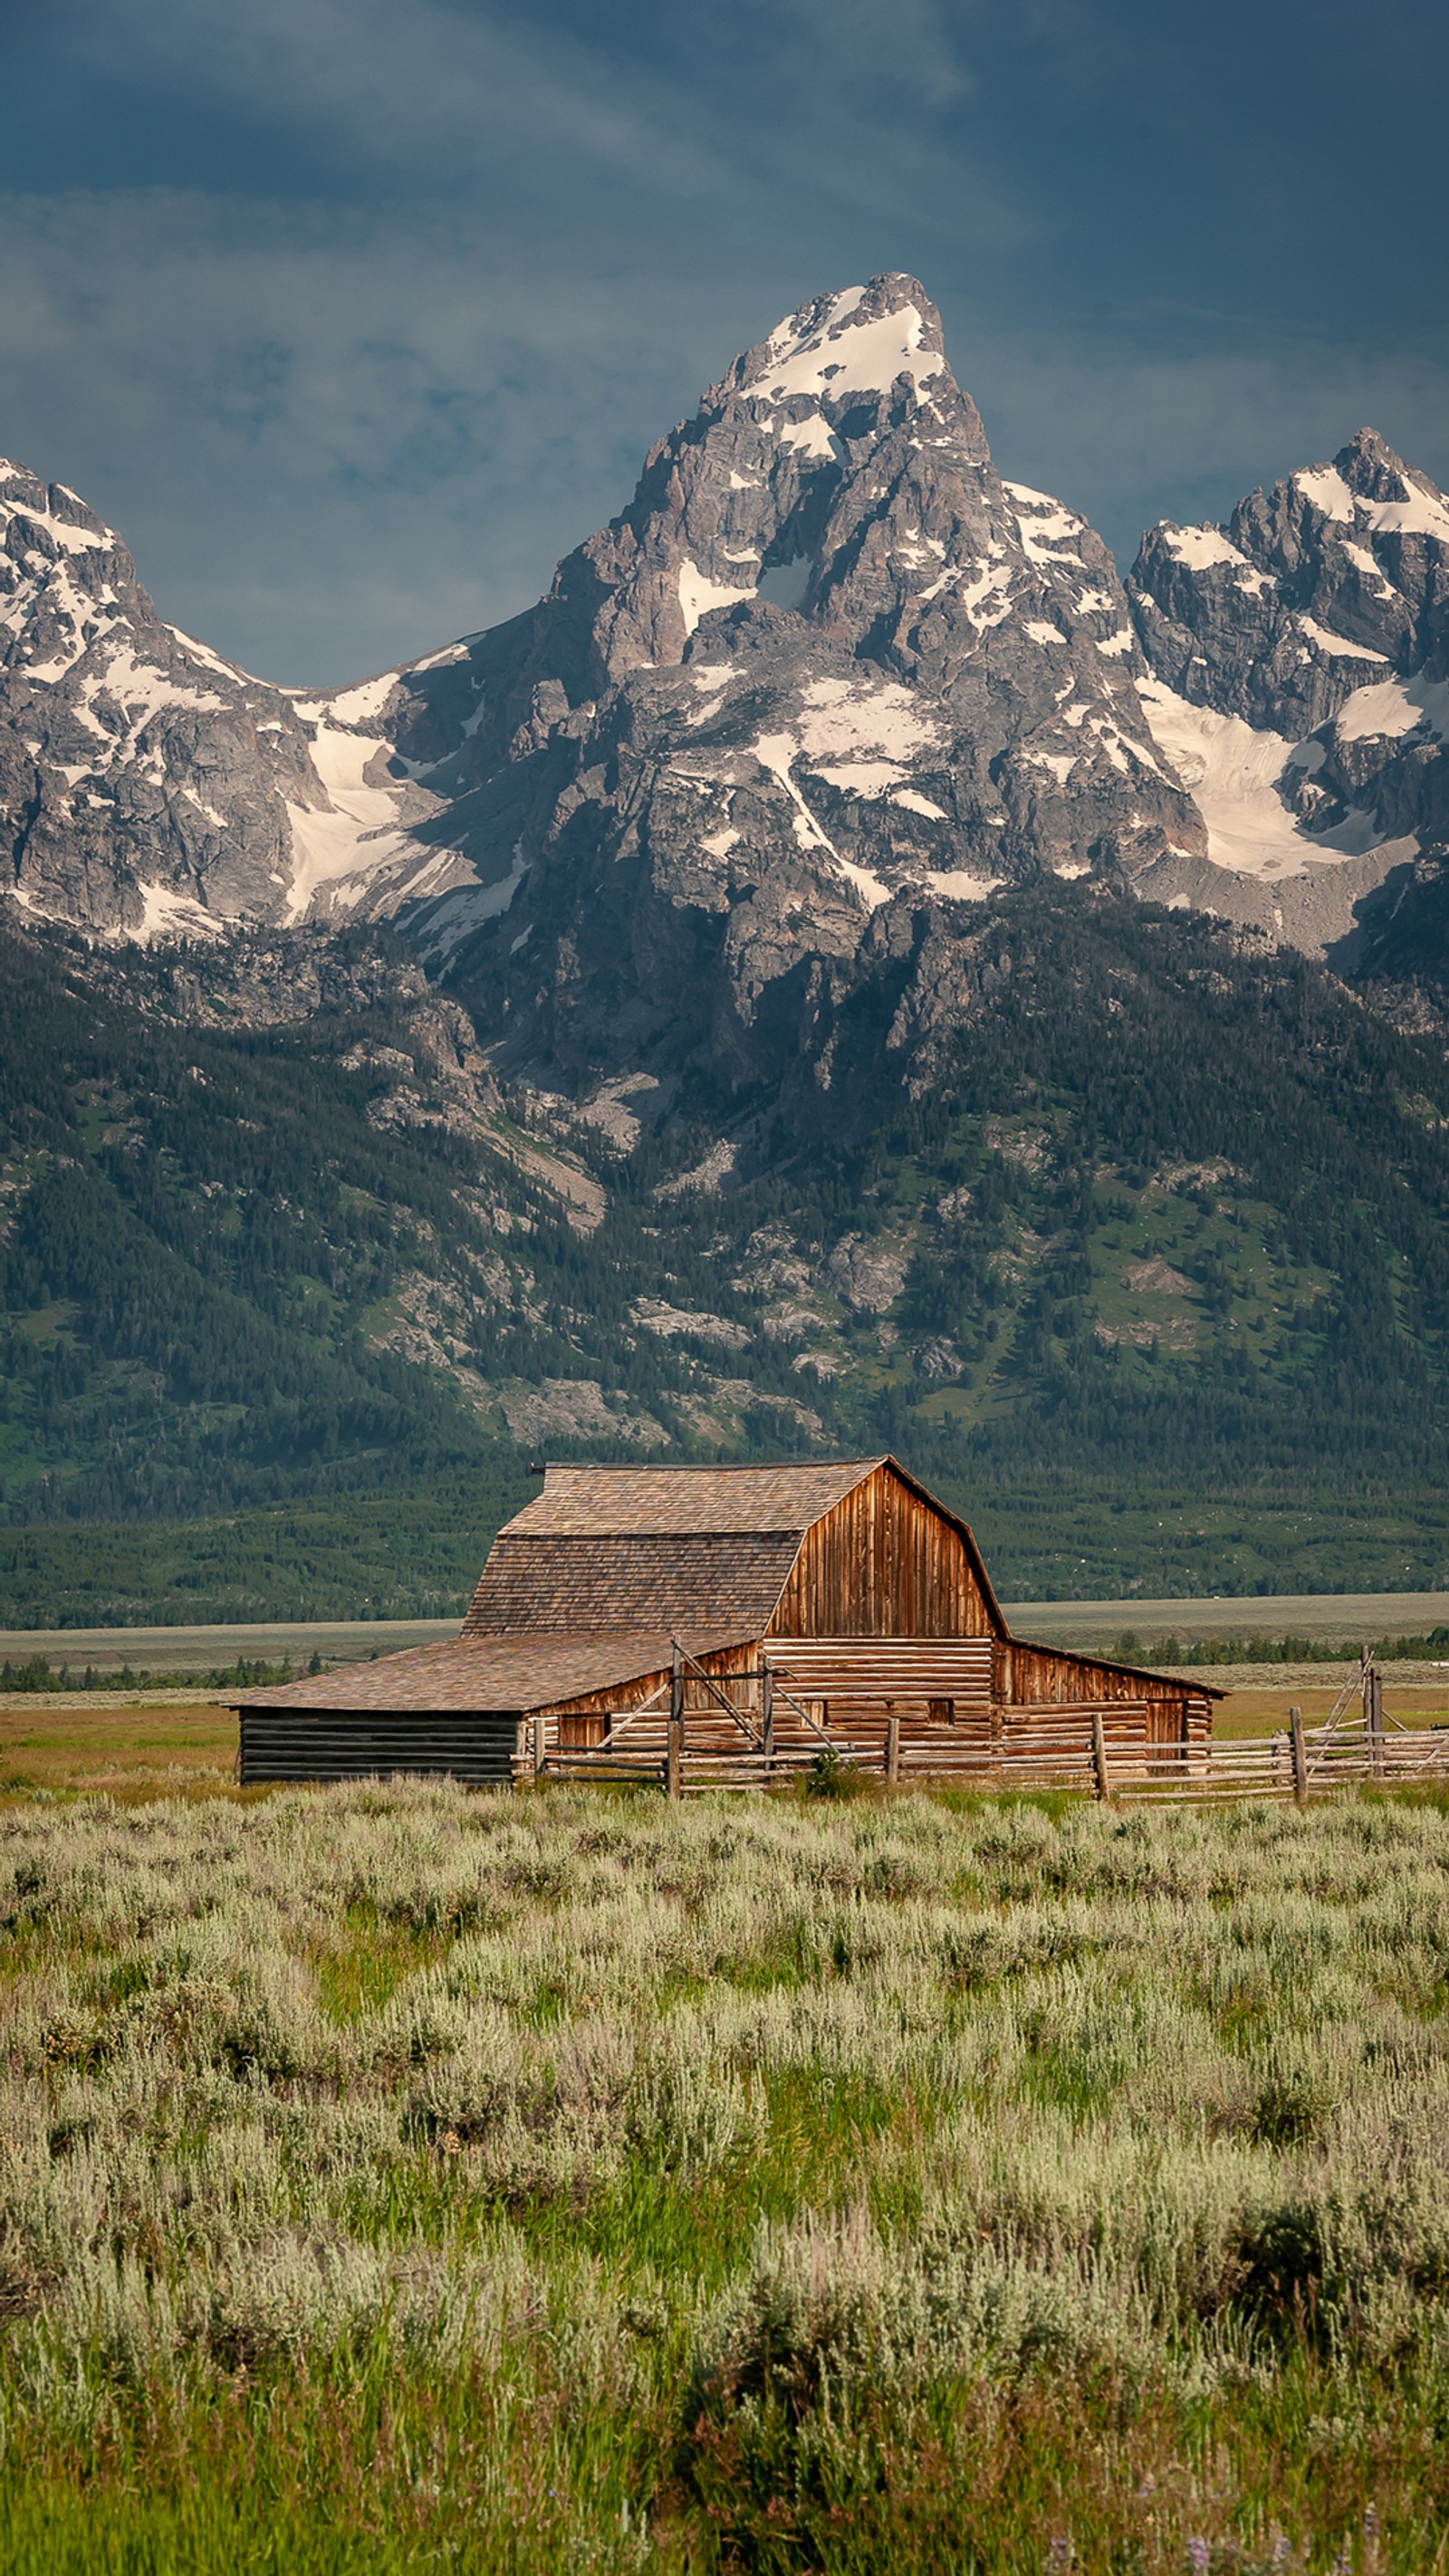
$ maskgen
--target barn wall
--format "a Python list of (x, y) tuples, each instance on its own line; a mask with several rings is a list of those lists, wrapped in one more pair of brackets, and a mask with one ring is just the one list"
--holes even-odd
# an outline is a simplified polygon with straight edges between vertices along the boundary
[(333, 1781), (382, 1776), (424, 1774), (451, 1776), (471, 1786), (508, 1786), (511, 1782), (520, 1724), (517, 1715), (450, 1711), (434, 1714), (388, 1711), (330, 1711), (313, 1707), (239, 1709), (241, 1785)]
[(929, 1501), (913, 1492), (890, 1468), (877, 1468), (809, 1529), (770, 1625), (770, 1637), (854, 1636), (946, 1637), (991, 1634), (994, 1622), (960, 1533)]
[[(597, 1748), (609, 1740), (611, 1718), (623, 1717), (654, 1702), (661, 1727), (667, 1717), (670, 1667), (666, 1664), (655, 1671), (622, 1684), (575, 1696), (536, 1712), (545, 1719), (548, 1742), (570, 1750)], [(699, 1669), (719, 1678), (745, 1672), (759, 1674), (762, 1650), (758, 1640), (710, 1651), (694, 1659)], [(709, 1694), (695, 1676), (689, 1681), (688, 1696), (691, 1707)], [(749, 1692), (731, 1694), (741, 1706), (758, 1701), (758, 1683)]]
[(1146, 1707), (1151, 1740), (1158, 1743), (1206, 1742), (1211, 1732), (1211, 1699), (1189, 1684), (1030, 1643), (999, 1643), (996, 1649), (996, 1697), (1012, 1707), (1040, 1708), (1049, 1705), (1134, 1703)]

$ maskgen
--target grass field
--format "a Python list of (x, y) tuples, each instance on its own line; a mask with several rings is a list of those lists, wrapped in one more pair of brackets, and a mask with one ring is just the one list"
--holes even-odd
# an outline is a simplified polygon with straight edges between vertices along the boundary
[(37, 1791), (64, 1792), (105, 1791), (115, 1798), (184, 1793), (187, 1787), (210, 1794), (229, 1780), (237, 1748), (237, 1725), (231, 1709), (200, 1699), (150, 1705), (132, 1700), (115, 1706), (0, 1699), (0, 1800)]
[(1449, 1811), (1428, 1798), (1126, 1817), (1071, 1799), (662, 1800), (556, 1791), (509, 1799), (414, 1784), (260, 1798), (10, 1800), (0, 1818), (0, 2525), (7, 2576), (431, 2569), (534, 2571), (1425, 2570), (1449, 2564)]

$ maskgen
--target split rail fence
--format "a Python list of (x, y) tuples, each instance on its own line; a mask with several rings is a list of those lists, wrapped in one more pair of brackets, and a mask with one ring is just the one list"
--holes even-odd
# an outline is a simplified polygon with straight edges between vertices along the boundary
[(1360, 1784), (1393, 1787), (1449, 1780), (1449, 1729), (1412, 1729), (1384, 1711), (1382, 1674), (1368, 1648), (1351, 1670), (1326, 1721), (1307, 1728), (1294, 1707), (1288, 1729), (1259, 1739), (1171, 1744), (1150, 1743), (1148, 1704), (1120, 1701), (974, 1708), (964, 1724), (903, 1730), (897, 1713), (882, 1699), (876, 1724), (844, 1731), (828, 1727), (799, 1687), (787, 1684), (768, 1661), (752, 1670), (714, 1676), (676, 1645), (669, 1681), (642, 1706), (608, 1715), (602, 1743), (562, 1743), (557, 1720), (534, 1719), (520, 1768), (538, 1779), (652, 1785), (674, 1798), (710, 1789), (766, 1789), (826, 1765), (891, 1780), (969, 1787), (1063, 1789), (1144, 1805), (1312, 1798)]

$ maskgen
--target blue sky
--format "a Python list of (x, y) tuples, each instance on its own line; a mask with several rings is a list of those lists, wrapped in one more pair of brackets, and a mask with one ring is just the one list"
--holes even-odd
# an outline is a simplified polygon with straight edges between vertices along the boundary
[(0, 450), (76, 487), (123, 530), (165, 614), (276, 680), (353, 679), (525, 606), (546, 584), (556, 557), (624, 503), (647, 447), (734, 355), (808, 295), (889, 267), (915, 270), (942, 308), (954, 368), (980, 404), (1000, 467), (1085, 509), (1125, 561), (1148, 518), (1220, 515), (1243, 490), (1330, 453), (1365, 420), (1449, 482), (1449, 346), (1441, 172), (1449, 13), (1433, 0), (1009, 0), (347, 0), (0, 0), (10, 110), (0, 218)]

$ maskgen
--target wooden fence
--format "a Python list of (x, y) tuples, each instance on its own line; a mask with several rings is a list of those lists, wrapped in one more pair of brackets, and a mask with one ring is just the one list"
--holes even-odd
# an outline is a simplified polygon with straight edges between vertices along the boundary
[(788, 1783), (825, 1763), (869, 1777), (983, 1789), (1065, 1789), (1136, 1805), (1215, 1804), (1244, 1799), (1307, 1800), (1358, 1784), (1392, 1787), (1449, 1780), (1449, 1729), (1412, 1730), (1384, 1713), (1381, 1674), (1368, 1650), (1352, 1669), (1326, 1722), (1306, 1729), (1295, 1707), (1288, 1728), (1268, 1738), (1153, 1744), (1146, 1702), (1041, 1703), (974, 1710), (969, 1725), (903, 1728), (888, 1710), (872, 1739), (853, 1743), (832, 1733), (768, 1662), (756, 1670), (714, 1677), (676, 1647), (670, 1681), (644, 1706), (615, 1716), (602, 1744), (561, 1743), (558, 1721), (534, 1719), (518, 1769), (538, 1779), (649, 1784), (675, 1797), (710, 1789), (758, 1790)]

